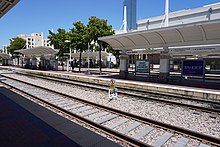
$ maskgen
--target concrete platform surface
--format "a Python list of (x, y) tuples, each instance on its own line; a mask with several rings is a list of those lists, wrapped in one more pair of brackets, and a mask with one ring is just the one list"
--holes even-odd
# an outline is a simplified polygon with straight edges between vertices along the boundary
[(220, 100), (220, 84), (218, 81), (214, 82), (206, 81), (207, 82), (195, 81), (178, 81), (162, 82), (155, 80), (147, 81), (150, 80), (145, 77), (141, 76), (137, 77), (134, 80), (131, 76), (127, 79), (120, 79), (118, 74), (104, 74), (100, 75), (96, 74), (88, 74), (75, 72), (59, 71), (47, 71), (33, 70), (20, 68), (16, 67), (6, 66), (1, 66), (0, 69), (7, 69), (14, 70), (16, 74), (20, 72), (24, 73), (33, 74), (37, 74), (45, 76), (51, 76), (57, 78), (61, 78), (92, 83), (92, 84), (109, 85), (110, 79), (116, 79), (116, 87), (119, 88), (124, 88), (133, 89), (152, 92), (154, 93), (156, 92), (164, 94), (168, 94), (180, 96), (190, 97), (209, 100)]
[(0, 142), (1, 146), (7, 147), (12, 146), (20, 147), (29, 146), (43, 147), (44, 146), (48, 147), (52, 146), (63, 147), (94, 146), (110, 146), (119, 146), (119, 145), (75, 123), (37, 104), (3, 87), (0, 87)]

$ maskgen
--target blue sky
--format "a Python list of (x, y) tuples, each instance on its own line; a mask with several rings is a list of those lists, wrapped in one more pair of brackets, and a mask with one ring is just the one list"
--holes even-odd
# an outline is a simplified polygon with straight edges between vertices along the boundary
[[(5, 15), (0, 19), (0, 49), (2, 45), (9, 44), (9, 39), (15, 37), (19, 34), (30, 34), (34, 32), (44, 32), (44, 37), (48, 37), (48, 30), (54, 29), (63, 28), (67, 30), (72, 27), (72, 23), (76, 21), (81, 21), (86, 24), (87, 24), (89, 16), (96, 16), (103, 19), (107, 19), (108, 23), (112, 25), (114, 29), (120, 29), (122, 24), (123, 14), (123, 0), (20, 0), (20, 2), (14, 7)], [(164, 14), (164, 8), (165, 0), (137, 0), (137, 19), (142, 19), (162, 15)], [(214, 3), (220, 2), (220, 0), (170, 0), (170, 10), (175, 11), (185, 9), (191, 9)]]

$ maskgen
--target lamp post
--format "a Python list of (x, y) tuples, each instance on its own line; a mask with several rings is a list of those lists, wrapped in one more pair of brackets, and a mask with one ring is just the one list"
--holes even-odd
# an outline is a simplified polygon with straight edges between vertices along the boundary
[[(90, 43), (91, 45), (95, 44), (94, 41), (89, 41), (88, 44), (88, 67), (87, 74), (90, 74), (90, 69), (89, 71), (90, 65)], [(93, 58), (93, 57), (92, 56), (92, 58)]]
[[(70, 61), (71, 63), (71, 57), (72, 59), (71, 55), (72, 51), (70, 46), (69, 48), (69, 62), (68, 62), (67, 63), (67, 71), (71, 71), (69, 69), (69, 63)], [(66, 40), (65, 39), (65, 43), (70, 43), (72, 41)]]
[(88, 54), (87, 52), (88, 58), (87, 56), (88, 60), (88, 62), (87, 60), (88, 64), (87, 74), (90, 74), (89, 67), (89, 51), (90, 53), (89, 48), (89, 41), (88, 44)]

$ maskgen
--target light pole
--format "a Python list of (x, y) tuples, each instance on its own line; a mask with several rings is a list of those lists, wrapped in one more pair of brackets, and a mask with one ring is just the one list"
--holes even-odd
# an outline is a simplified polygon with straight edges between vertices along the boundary
[[(71, 58), (72, 58), (71, 55), (72, 53), (71, 47), (69, 47), (69, 62), (67, 62), (67, 71), (71, 71), (69, 70), (69, 62), (71, 63)], [(71, 41), (68, 40), (65, 40), (65, 43), (70, 43)], [(68, 60), (67, 60), (68, 61)]]
[(89, 43), (88, 41), (88, 67), (87, 74), (91, 74), (90, 73), (89, 69), (90, 67), (89, 63), (90, 65), (89, 53), (90, 55), (90, 51), (89, 47), (90, 49)]

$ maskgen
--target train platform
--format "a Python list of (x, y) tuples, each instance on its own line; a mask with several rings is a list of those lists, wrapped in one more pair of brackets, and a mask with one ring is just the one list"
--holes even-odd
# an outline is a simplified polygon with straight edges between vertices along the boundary
[(34, 146), (38, 147), (45, 146), (50, 147), (55, 146), (70, 147), (86, 146), (90, 147), (102, 146), (117, 147), (119, 145), (91, 131), (63, 117), (35, 103), (23, 97), (0, 85), (0, 142), (1, 146), (14, 146), (18, 147), (29, 146)]
[[(57, 77), (59, 78), (61, 77), (67, 79), (71, 79), (73, 80), (99, 84), (104, 85), (109, 85), (110, 79), (115, 79), (116, 83), (116, 87), (120, 88), (121, 87), (130, 89), (134, 89), (144, 91), (168, 94), (188, 97), (192, 97), (201, 99), (214, 100), (220, 100), (220, 83), (219, 81), (215, 81), (215, 79), (203, 81), (191, 80), (178, 81), (174, 80), (173, 81), (165, 82), (158, 81), (154, 79), (148, 79), (140, 76), (133, 78), (133, 76), (128, 77), (128, 79), (120, 79), (117, 70), (116, 70), (112, 72), (105, 71), (107, 72), (100, 75), (96, 69), (96, 71), (92, 71), (92, 74), (87, 74), (85, 69), (84, 68), (84, 72), (80, 73), (77, 71), (72, 72), (62, 71), (50, 71), (30, 70), (21, 68), (13, 67), (8, 66), (8, 67), (4, 66), (0, 68), (11, 69), (17, 70), (15, 71), (18, 72), (25, 72), (29, 74), (34, 73), (32, 74), (37, 74), (47, 76)], [(220, 77), (218, 74), (217, 77)]]

